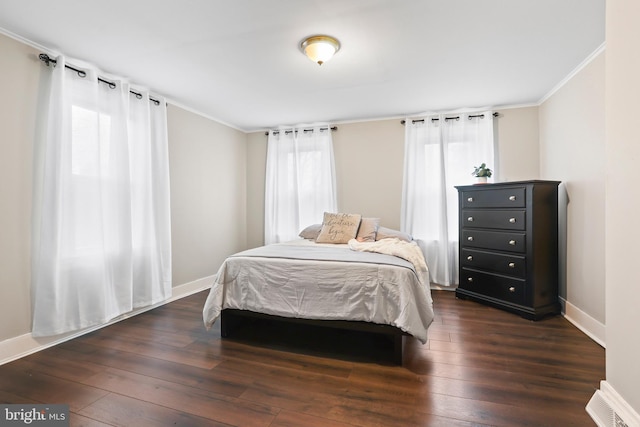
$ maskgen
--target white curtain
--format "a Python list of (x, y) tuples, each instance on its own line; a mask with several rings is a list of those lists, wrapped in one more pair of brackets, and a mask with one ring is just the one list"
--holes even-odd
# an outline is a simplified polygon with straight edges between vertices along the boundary
[(150, 305), (167, 299), (171, 294), (171, 251), (168, 154), (166, 108), (164, 100), (158, 97), (158, 104), (150, 101), (148, 93), (139, 90), (139, 96), (132, 94), (128, 84), (118, 81), (113, 85), (101, 83), (95, 70), (87, 69), (85, 78), (65, 67), (65, 58), (60, 56), (49, 77), (46, 101), (37, 132), (34, 191), (32, 282), (33, 316), (33, 336), (54, 335), (104, 323), (135, 308)]
[(265, 244), (281, 242), (296, 239), (301, 229), (309, 225), (322, 222), (324, 212), (335, 212), (337, 208), (334, 159), (331, 131), (327, 126), (313, 126), (269, 132), (268, 140), (265, 194)]
[(484, 162), (495, 173), (493, 122), (493, 115), (490, 110), (482, 113), (464, 114), (443, 114), (426, 117), (422, 120), (406, 119), (405, 124), (405, 150), (401, 226), (402, 230), (421, 240), (432, 282), (444, 286), (458, 285), (458, 194), (454, 186), (472, 184), (474, 179), (471, 174), (474, 168)]

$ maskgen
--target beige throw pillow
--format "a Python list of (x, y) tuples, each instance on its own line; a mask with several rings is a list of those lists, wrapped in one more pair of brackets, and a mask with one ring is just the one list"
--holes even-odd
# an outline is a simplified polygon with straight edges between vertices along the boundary
[(355, 238), (361, 221), (361, 214), (331, 213), (325, 212), (324, 215), (322, 228), (316, 240), (319, 243), (348, 243), (349, 240)]
[(376, 235), (380, 220), (379, 218), (362, 218), (358, 231), (356, 239), (363, 242), (374, 242), (376, 239)]

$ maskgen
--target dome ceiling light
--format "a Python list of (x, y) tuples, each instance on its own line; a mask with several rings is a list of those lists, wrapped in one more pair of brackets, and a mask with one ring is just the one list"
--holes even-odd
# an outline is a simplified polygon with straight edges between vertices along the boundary
[(316, 35), (307, 38), (302, 42), (300, 46), (302, 50), (308, 58), (320, 65), (331, 59), (336, 52), (340, 49), (340, 44), (338, 40), (332, 37), (325, 35)]

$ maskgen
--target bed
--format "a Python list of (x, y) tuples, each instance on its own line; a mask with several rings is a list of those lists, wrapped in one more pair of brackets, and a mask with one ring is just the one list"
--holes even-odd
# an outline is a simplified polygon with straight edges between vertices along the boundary
[(241, 316), (274, 318), (286, 321), (311, 323), (338, 328), (370, 331), (387, 335), (394, 340), (394, 362), (402, 364), (402, 336), (411, 335), (424, 344), (427, 339), (427, 330), (433, 319), (432, 301), (429, 288), (428, 273), (422, 252), (416, 242), (408, 242), (395, 238), (367, 242), (360, 242), (352, 238), (345, 244), (326, 244), (307, 239), (269, 245), (240, 252), (228, 257), (220, 268), (205, 303), (202, 316), (207, 330), (221, 318), (221, 336), (226, 337), (232, 334), (232, 319)]

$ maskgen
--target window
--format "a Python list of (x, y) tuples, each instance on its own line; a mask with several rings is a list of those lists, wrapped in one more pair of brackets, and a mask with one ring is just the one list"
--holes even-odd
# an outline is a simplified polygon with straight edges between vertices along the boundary
[(270, 132), (268, 144), (265, 198), (265, 244), (280, 242), (296, 239), (302, 228), (315, 223), (321, 223), (325, 211), (336, 212), (335, 176), (331, 132), (326, 128), (315, 127), (309, 130)]
[(100, 163), (100, 159), (107, 159), (108, 155), (110, 136), (111, 118), (109, 115), (90, 110), (74, 104), (71, 109), (72, 142), (71, 143), (71, 165), (73, 174), (81, 176), (96, 176), (101, 167)]
[(458, 119), (447, 119), (448, 116), (429, 117), (419, 121), (407, 120), (405, 132), (405, 158), (401, 228), (421, 241), (429, 268), (432, 282), (446, 286), (458, 284), (458, 197), (455, 185), (471, 184), (473, 167), (483, 162), (493, 165), (494, 156), (493, 117), (491, 111), (481, 114), (467, 115), (463, 114), (457, 115)]
[(65, 60), (61, 56), (53, 70), (48, 89), (48, 112), (40, 119), (36, 152), (41, 155), (35, 165), (34, 209), (32, 286), (33, 298), (33, 336), (54, 335), (104, 323), (135, 308), (149, 305), (165, 300), (171, 294), (171, 257), (166, 103), (151, 104), (147, 93), (140, 99), (131, 96), (127, 83), (118, 82), (108, 85), (99, 82), (95, 71), (87, 70), (85, 77), (65, 69)]

